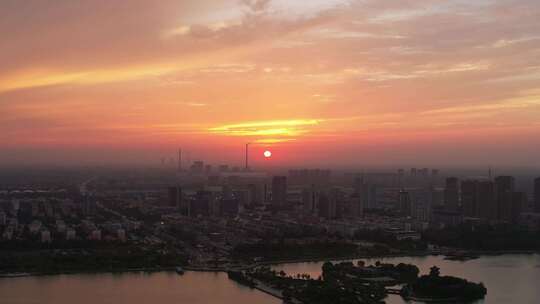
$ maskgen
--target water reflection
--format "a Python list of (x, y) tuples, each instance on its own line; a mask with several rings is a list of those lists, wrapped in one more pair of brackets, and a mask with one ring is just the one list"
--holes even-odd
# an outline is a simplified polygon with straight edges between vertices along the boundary
[(19, 304), (70, 304), (74, 303), (89, 304), (103, 303), (108, 304), (118, 304), (127, 303), (131, 304), (148, 303), (182, 303), (205, 304), (209, 303), (226, 304), (252, 303), (271, 304), (281, 303), (282, 302), (266, 294), (239, 285), (228, 279), (225, 273), (207, 273), (187, 272), (184, 276), (180, 276), (173, 272), (162, 272), (159, 273), (86, 274), (0, 279), (0, 303)]
[[(540, 280), (540, 270), (537, 266), (540, 262), (540, 255), (504, 255), (483, 257), (479, 259), (464, 262), (444, 260), (441, 256), (388, 258), (378, 259), (364, 259), (369, 264), (373, 264), (377, 261), (392, 263), (410, 263), (418, 266), (422, 274), (428, 274), (430, 267), (436, 265), (441, 269), (441, 274), (462, 277), (471, 281), (482, 282), (486, 285), (488, 292), (486, 299), (475, 303), (503, 304), (512, 303), (540, 303), (540, 290), (537, 285)], [(307, 273), (316, 279), (320, 274), (322, 263), (298, 263), (275, 266), (276, 270), (282, 270), (290, 274)], [(390, 296), (386, 302), (390, 304), (398, 304), (407, 303), (398, 296)]]
[[(182, 277), (173, 272), (154, 273), (92, 274), (67, 275), (0, 279), (0, 303), (20, 304), (69, 304), (76, 303), (87, 304), (103, 303), (107, 304), (174, 303), (205, 304), (209, 303), (222, 304), (278, 304), (282, 302), (261, 292), (239, 285), (229, 280), (225, 273), (206, 273), (188, 272)], [(441, 268), (441, 273), (465, 278), (472, 281), (483, 282), (489, 290), (486, 300), (477, 303), (501, 304), (514, 303), (539, 303), (540, 293), (538, 286), (540, 279), (540, 255), (506, 255), (487, 257), (465, 262), (448, 261), (440, 257), (413, 257), (374, 259), (366, 259), (367, 264), (374, 264), (377, 260), (390, 263), (411, 263), (417, 265), (422, 273), (428, 273), (431, 266), (436, 265)], [(306, 273), (315, 279), (319, 276), (322, 263), (296, 263), (274, 266), (278, 270), (283, 270), (289, 274)], [(401, 304), (406, 303), (398, 296), (391, 296), (386, 299), (388, 304)]]

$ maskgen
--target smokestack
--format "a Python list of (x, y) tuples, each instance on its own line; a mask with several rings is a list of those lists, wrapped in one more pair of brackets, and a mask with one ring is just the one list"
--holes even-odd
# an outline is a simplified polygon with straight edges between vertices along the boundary
[(181, 172), (182, 170), (182, 151), (181, 147), (178, 151), (178, 171)]
[(246, 143), (245, 150), (245, 170), (248, 171), (249, 169), (249, 165), (248, 160), (249, 162), (248, 155), (248, 149), (249, 143)]

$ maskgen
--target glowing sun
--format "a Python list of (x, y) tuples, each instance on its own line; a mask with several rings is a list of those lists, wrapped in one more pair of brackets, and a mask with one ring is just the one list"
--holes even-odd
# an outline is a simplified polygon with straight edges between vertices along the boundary
[(263, 152), (263, 154), (265, 158), (270, 158), (272, 155), (271, 151), (267, 150)]

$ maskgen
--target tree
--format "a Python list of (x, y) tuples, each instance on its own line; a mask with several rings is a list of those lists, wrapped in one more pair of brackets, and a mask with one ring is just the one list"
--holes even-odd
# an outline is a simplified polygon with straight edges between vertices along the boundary
[(430, 274), (428, 274), (432, 277), (439, 277), (440, 273), (440, 268), (436, 267), (438, 266), (434, 266), (430, 268)]

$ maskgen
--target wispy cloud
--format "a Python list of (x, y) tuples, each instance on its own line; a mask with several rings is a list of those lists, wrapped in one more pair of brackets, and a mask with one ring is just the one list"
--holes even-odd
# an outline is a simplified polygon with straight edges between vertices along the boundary
[(231, 124), (210, 128), (209, 131), (216, 134), (234, 136), (246, 136), (255, 137), (260, 136), (264, 137), (271, 136), (271, 137), (280, 136), (288, 137), (293, 136), (297, 136), (308, 132), (307, 127), (317, 125), (322, 121), (315, 119), (297, 119), (295, 120), (285, 120), (265, 121), (247, 122), (243, 123)]

